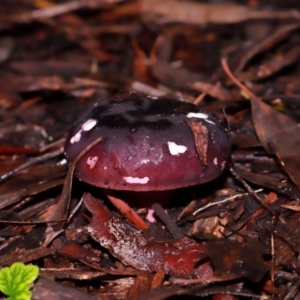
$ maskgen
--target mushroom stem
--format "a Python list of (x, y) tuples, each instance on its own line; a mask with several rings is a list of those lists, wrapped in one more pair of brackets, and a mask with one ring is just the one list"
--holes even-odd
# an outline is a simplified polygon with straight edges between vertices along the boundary
[(160, 203), (162, 207), (166, 208), (170, 207), (172, 198), (173, 198), (174, 194), (174, 190), (167, 190), (163, 191), (138, 191), (140, 192), (132, 191), (118, 191), (117, 193), (119, 197), (128, 203), (133, 207), (140, 208), (150, 208), (156, 203)]

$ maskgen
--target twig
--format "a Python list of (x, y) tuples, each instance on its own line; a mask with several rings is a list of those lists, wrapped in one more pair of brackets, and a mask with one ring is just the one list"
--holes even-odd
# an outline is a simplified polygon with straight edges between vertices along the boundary
[(193, 104), (198, 105), (201, 101), (202, 103), (202, 101), (207, 95), (208, 94), (204, 92), (202, 93), (201, 93), (194, 99)]
[(298, 298), (296, 297), (297, 293), (299, 296), (298, 292), (300, 284), (300, 279), (298, 279), (294, 284), (293, 282), (292, 286), (290, 286), (288, 292), (283, 299), (284, 300), (289, 300)]
[(18, 221), (4, 220), (0, 220), (0, 224), (15, 225), (37, 225), (42, 224), (57, 223), (63, 221), (63, 219), (59, 220), (43, 221)]
[(271, 242), (270, 246), (271, 252), (271, 267), (270, 274), (272, 285), (272, 294), (274, 297), (275, 283), (275, 246), (274, 229), (274, 224), (275, 216), (272, 217), (273, 228), (271, 233), (271, 237), (270, 242)]
[(234, 76), (228, 66), (226, 58), (222, 58), (221, 61), (222, 66), (225, 72), (230, 79), (243, 91), (249, 95), (249, 97), (252, 97), (254, 99), (259, 100), (257, 96), (253, 93), (244, 85)]
[(159, 203), (155, 203), (152, 207), (157, 215), (167, 228), (175, 240), (176, 239), (180, 239), (184, 237), (184, 235), (182, 231), (180, 229), (165, 211)]
[[(101, 141), (102, 141), (102, 137), (99, 137), (99, 138), (95, 140), (82, 150), (75, 160), (71, 163), (66, 177), (61, 196), (57, 203), (56, 207), (56, 211), (57, 213), (56, 217), (66, 220), (67, 216), (67, 213), (69, 209), (70, 201), (70, 197), (72, 186), (73, 174), (76, 166), (78, 162), (86, 152), (88, 152), (90, 149)], [(62, 225), (63, 226), (65, 222), (63, 222)]]
[(83, 8), (95, 8), (103, 5), (107, 3), (111, 4), (112, 2), (117, 3), (121, 0), (111, 0), (107, 1), (103, 0), (85, 1), (78, 1), (74, 0), (76, 1), (71, 1), (55, 5), (45, 8), (33, 10), (32, 11), (18, 14), (10, 15), (4, 21), (12, 21), (20, 23), (23, 22), (31, 22), (40, 19), (51, 18)]
[(41, 162), (46, 160), (57, 156), (64, 153), (64, 148), (62, 147), (57, 150), (52, 152), (41, 155), (28, 160), (28, 161), (23, 164), (19, 166), (0, 176), (0, 183), (4, 182), (6, 180), (13, 175), (26, 168), (37, 163)]
[[(240, 181), (246, 190), (259, 204), (265, 208), (273, 215), (275, 215), (275, 213), (274, 209), (267, 204), (263, 202), (263, 201), (253, 190), (239, 175), (234, 169), (233, 167), (230, 167), (230, 170), (233, 175)], [(258, 97), (253, 93), (236, 78), (232, 73), (228, 66), (226, 58), (222, 58), (221, 61), (222, 66), (225, 72), (232, 81), (243, 91), (248, 94), (249, 97), (256, 100), (256, 101), (260, 101)]]
[(75, 207), (71, 212), (68, 217), (67, 221), (70, 222), (70, 221), (75, 214), (78, 210), (82, 204), (83, 202), (83, 197), (81, 197), (80, 201), (78, 203)]
[[(222, 200), (210, 203), (200, 208), (193, 212), (193, 214), (194, 216), (200, 212), (205, 210), (211, 207), (216, 206), (220, 204), (225, 204), (223, 203), (229, 202), (235, 199), (240, 197), (249, 195), (249, 193), (242, 193), (235, 195)], [(255, 192), (253, 193), (258, 193), (263, 191), (263, 189), (261, 188), (253, 191)]]
[(275, 212), (273, 208), (268, 205), (269, 204), (264, 203), (263, 199), (260, 198), (246, 181), (235, 171), (233, 167), (229, 167), (230, 171), (235, 178), (243, 185), (245, 189), (249, 194), (251, 196), (263, 207), (269, 211), (272, 215), (275, 215)]

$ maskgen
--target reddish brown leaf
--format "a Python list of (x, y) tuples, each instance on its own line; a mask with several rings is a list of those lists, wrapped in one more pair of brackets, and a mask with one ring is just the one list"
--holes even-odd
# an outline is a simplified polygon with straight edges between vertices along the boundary
[(85, 204), (93, 216), (92, 220), (88, 227), (92, 237), (97, 241), (125, 264), (130, 265), (140, 270), (154, 272), (162, 269), (168, 274), (184, 277), (191, 277), (204, 278), (211, 275), (212, 271), (211, 267), (207, 262), (196, 267), (197, 262), (206, 257), (205, 251), (203, 245), (187, 238), (165, 242), (159, 242), (154, 239), (149, 238), (137, 231), (131, 230), (119, 219), (111, 215), (107, 208), (103, 205), (101, 201), (86, 193), (84, 199)]
[(143, 273), (139, 275), (138, 275), (134, 283), (130, 289), (127, 295), (127, 298), (132, 300), (139, 299), (139, 297), (149, 290), (151, 285), (151, 281), (153, 277), (154, 276), (150, 273)]
[(99, 299), (98, 297), (94, 297), (90, 295), (75, 288), (61, 285), (51, 280), (44, 278), (39, 278), (38, 282), (34, 285), (33, 294), (33, 298), (34, 300), (41, 299), (41, 295), (44, 300), (60, 299), (63, 300), (70, 299), (77, 300), (82, 299), (95, 300)]
[(228, 276), (245, 277), (253, 281), (258, 281), (268, 272), (269, 268), (264, 262), (263, 257), (267, 251), (267, 245), (264, 244), (257, 239), (250, 239), (246, 240), (242, 243), (236, 241), (223, 239), (217, 239), (219, 240), (211, 241), (206, 243), (206, 248), (215, 268), (216, 274), (225, 274)]
[(154, 276), (151, 283), (151, 289), (153, 289), (161, 287), (163, 283), (165, 276), (165, 272), (163, 270), (159, 270)]
[(69, 242), (69, 243), (63, 246), (59, 249), (57, 250), (58, 254), (65, 258), (72, 259), (70, 260), (80, 261), (84, 263), (92, 265), (93, 263), (101, 261), (100, 260), (100, 258), (89, 249), (84, 248), (80, 245), (74, 242)]
[(202, 78), (201, 74), (194, 73), (184, 68), (172, 68), (170, 64), (164, 61), (160, 60), (151, 64), (151, 69), (150, 69), (153, 76), (158, 80), (168, 86), (170, 86), (177, 89), (185, 89), (191, 84), (196, 81), (200, 81)]

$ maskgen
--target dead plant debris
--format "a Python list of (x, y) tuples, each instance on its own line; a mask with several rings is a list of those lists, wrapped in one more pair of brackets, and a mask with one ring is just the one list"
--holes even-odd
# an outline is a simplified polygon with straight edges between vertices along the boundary
[[(17, 261), (40, 266), (40, 276), (33, 288), (33, 299), (148, 299), (241, 299), (300, 299), (299, 245), (300, 241), (300, 87), (300, 4), (293, 0), (279, 1), (226, 1), (132, 0), (0, 1), (0, 242), (0, 267), (9, 265)], [(172, 202), (165, 207), (154, 204), (154, 211), (146, 207), (136, 207), (135, 211), (146, 225), (144, 231), (130, 223), (112, 206), (108, 198), (109, 193), (83, 183), (73, 176), (63, 152), (66, 134), (80, 114), (95, 104), (112, 97), (120, 99), (129, 92), (136, 92), (154, 97), (164, 96), (191, 102), (220, 119), (227, 129), (231, 144), (231, 164), (220, 178), (204, 185), (177, 190), (172, 193)], [(208, 145), (195, 145), (205, 166)], [(205, 136), (206, 132), (190, 124), (193, 134)]]

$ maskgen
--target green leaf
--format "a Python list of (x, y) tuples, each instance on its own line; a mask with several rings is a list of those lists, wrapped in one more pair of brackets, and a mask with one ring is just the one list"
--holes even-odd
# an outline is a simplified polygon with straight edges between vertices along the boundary
[(33, 265), (29, 265), (25, 266), (23, 263), (17, 262), (9, 267), (2, 268), (0, 271), (0, 289), (3, 294), (10, 296), (6, 299), (11, 300), (30, 300), (31, 296), (31, 292), (29, 290), (33, 282), (38, 276), (39, 272), (39, 268)]

